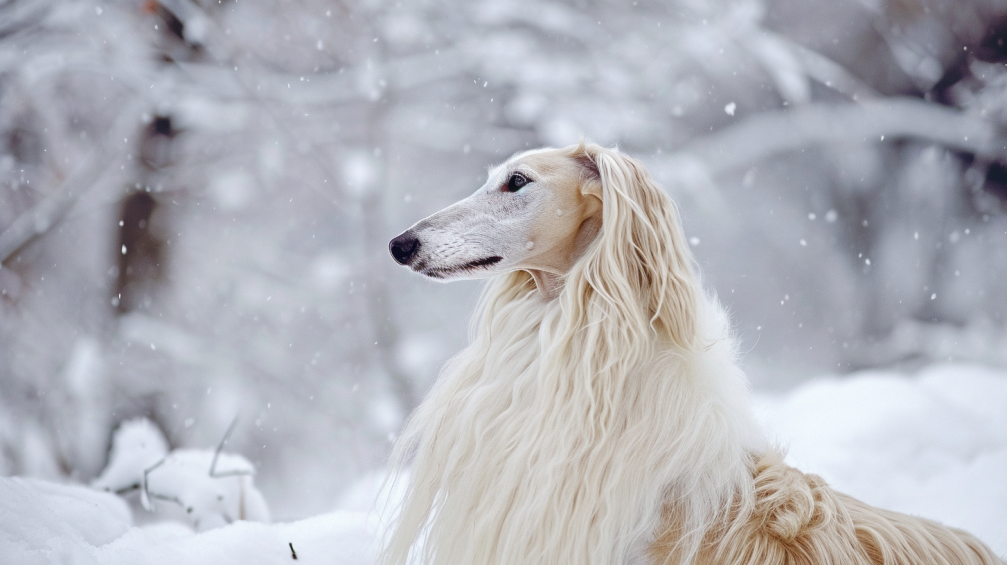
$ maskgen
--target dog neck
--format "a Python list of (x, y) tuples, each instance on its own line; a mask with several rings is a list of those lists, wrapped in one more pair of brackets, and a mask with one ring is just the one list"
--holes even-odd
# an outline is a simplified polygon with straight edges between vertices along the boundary
[(554, 299), (559, 295), (563, 282), (563, 278), (561, 275), (537, 269), (529, 269), (528, 271), (534, 279), (536, 286), (541, 297), (545, 300), (550, 300)]

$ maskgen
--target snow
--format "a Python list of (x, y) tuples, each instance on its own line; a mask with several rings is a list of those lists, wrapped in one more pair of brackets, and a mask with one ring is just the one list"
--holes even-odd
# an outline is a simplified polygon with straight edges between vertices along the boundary
[(78, 486), (63, 485), (35, 479), (10, 478), (0, 480), (0, 561), (7, 563), (86, 563), (89, 550), (109, 544), (130, 532), (131, 518), (127, 505), (119, 497)]
[(143, 472), (163, 459), (169, 452), (168, 443), (159, 429), (149, 420), (144, 418), (123, 422), (114, 434), (108, 464), (99, 476), (91, 485), (96, 488), (115, 492), (130, 488), (138, 488), (142, 485)]
[(292, 523), (272, 525), (243, 521), (200, 534), (175, 521), (131, 528), (129, 510), (124, 502), (114, 495), (78, 486), (60, 485), (43, 481), (14, 478), (0, 480), (0, 562), (26, 564), (114, 565), (118, 564), (143, 565), (210, 564), (219, 565), (259, 563), (289, 563), (292, 559), (289, 544), (293, 545), (299, 563), (325, 563), (329, 565), (355, 565), (372, 562), (374, 553), (374, 522), (363, 512), (337, 511)]
[(269, 511), (264, 498), (251, 481), (255, 470), (246, 459), (237, 455), (220, 453), (218, 459), (211, 450), (178, 449), (172, 452), (158, 464), (146, 469), (146, 489), (141, 492), (143, 504), (148, 510), (153, 508), (152, 500), (157, 498), (180, 505), (198, 530), (208, 529), (238, 520), (269, 522)]
[[(754, 407), (773, 438), (789, 450), (788, 461), (809, 472), (819, 473), (838, 489), (879, 506), (927, 517), (974, 532), (1001, 555), (1007, 554), (1007, 376), (1007, 372), (974, 365), (932, 365), (912, 376), (871, 370), (843, 377), (821, 377), (784, 393), (757, 392)], [(84, 487), (22, 478), (0, 479), (0, 563), (141, 564), (146, 565), (201, 564), (291, 563), (291, 544), (299, 562), (356, 565), (372, 563), (378, 547), (381, 519), (400, 492), (380, 497), (383, 475), (376, 472), (361, 479), (340, 498), (339, 509), (300, 521), (271, 524), (241, 521), (199, 533), (176, 521), (135, 526), (128, 506), (117, 496)], [(136, 425), (117, 445), (141, 436)]]
[(254, 485), (255, 468), (249, 461), (240, 455), (205, 449), (175, 449), (169, 453), (167, 442), (160, 430), (147, 419), (125, 421), (115, 432), (108, 466), (90, 486), (97, 489), (118, 493), (139, 490), (143, 509), (155, 512), (154, 498), (176, 504), (183, 510), (194, 527), (201, 530), (209, 529), (240, 520), (269, 522), (269, 510), (264, 497)]
[(923, 516), (975, 533), (1001, 554), (1007, 553), (1007, 373), (969, 365), (941, 365), (928, 368), (911, 377), (876, 371), (864, 372), (844, 378), (823, 378), (808, 382), (784, 396), (757, 395), (756, 409), (770, 432), (788, 451), (787, 462), (805, 471), (819, 474), (836, 488), (872, 504), (910, 514)]

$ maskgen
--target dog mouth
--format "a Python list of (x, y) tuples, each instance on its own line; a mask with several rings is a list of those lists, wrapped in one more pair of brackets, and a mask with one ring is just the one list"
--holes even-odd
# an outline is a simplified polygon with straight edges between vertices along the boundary
[(432, 268), (426, 269), (424, 265), (418, 265), (416, 270), (422, 274), (429, 277), (439, 279), (444, 279), (455, 275), (468, 273), (489, 267), (503, 260), (502, 256), (491, 256), (466, 263), (461, 265), (442, 268)]

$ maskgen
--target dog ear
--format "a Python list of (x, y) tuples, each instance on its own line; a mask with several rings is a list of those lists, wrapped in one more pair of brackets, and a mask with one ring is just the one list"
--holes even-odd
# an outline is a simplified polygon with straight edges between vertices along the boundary
[[(693, 270), (693, 259), (680, 224), (675, 206), (668, 195), (653, 181), (643, 164), (617, 151), (581, 143), (574, 156), (583, 162), (586, 179), (581, 188), (588, 194), (596, 193), (602, 204), (602, 224), (598, 243), (585, 258), (589, 263), (582, 272), (588, 276), (590, 285), (609, 303), (624, 309), (620, 316), (629, 326), (634, 321), (641, 321), (682, 347), (689, 348), (696, 342), (696, 313), (700, 291)], [(643, 313), (650, 319), (639, 319)]]
[(600, 147), (593, 144), (589, 146), (582, 137), (577, 145), (569, 147), (570, 155), (579, 165), (581, 178), (580, 186), (581, 194), (587, 196), (594, 196), (600, 201), (602, 198), (602, 189), (599, 169), (594, 157), (589, 150), (590, 147)]
[(581, 194), (593, 196), (601, 200), (602, 198), (602, 189), (600, 175), (597, 165), (590, 155), (585, 152), (574, 157), (580, 166), (581, 172)]

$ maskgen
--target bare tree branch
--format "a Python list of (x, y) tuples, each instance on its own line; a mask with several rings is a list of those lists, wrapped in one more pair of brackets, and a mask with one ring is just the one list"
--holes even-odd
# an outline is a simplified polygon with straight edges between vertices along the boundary
[(149, 467), (143, 471), (142, 481), (141, 504), (145, 510), (152, 511), (153, 507), (150, 501), (151, 494), (149, 491), (148, 475), (166, 462), (167, 456), (161, 458), (158, 462)]
[(236, 427), (239, 418), (235, 416), (218, 445), (214, 452), (209, 471), (209, 476), (213, 478), (221, 478), (231, 476), (241, 476), (255, 474), (251, 471), (247, 470), (235, 470), (216, 472), (216, 465), (220, 454), (224, 446)]
[(702, 161), (713, 175), (748, 166), (778, 154), (820, 144), (853, 143), (884, 139), (915, 138), (932, 141), (951, 148), (998, 160), (1007, 159), (1007, 137), (995, 123), (961, 111), (911, 98), (879, 98), (854, 104), (810, 104), (779, 111), (754, 115), (733, 126), (687, 144), (677, 153), (684, 158), (693, 157)]
[(81, 196), (97, 185), (109, 173), (115, 171), (117, 165), (122, 165), (121, 157), (125, 143), (118, 140), (127, 140), (136, 129), (140, 113), (140, 104), (133, 104), (123, 110), (111, 129), (108, 137), (97, 144), (91, 156), (57, 188), (48, 196), (14, 220), (0, 235), (0, 262), (5, 262), (26, 244), (48, 231), (58, 223), (74, 205)]

